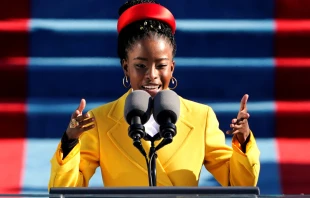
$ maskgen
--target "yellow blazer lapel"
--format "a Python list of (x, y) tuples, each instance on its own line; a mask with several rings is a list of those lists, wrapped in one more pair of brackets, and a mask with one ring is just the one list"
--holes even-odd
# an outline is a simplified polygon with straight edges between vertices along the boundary
[[(138, 150), (138, 149), (133, 146), (133, 141), (128, 135), (128, 129), (129, 125), (124, 118), (124, 110), (125, 102), (126, 98), (131, 91), (130, 90), (120, 98), (114, 105), (109, 113), (109, 118), (115, 121), (115, 125), (107, 132), (108, 136), (114, 144), (129, 161), (134, 164), (137, 168), (145, 173), (147, 179), (147, 167), (145, 159), (142, 155)], [(173, 186), (169, 178), (165, 172), (159, 160), (157, 160), (157, 184), (165, 186)], [(150, 148), (150, 144), (143, 140), (141, 140), (143, 147), (148, 154)]]
[(194, 128), (186, 119), (186, 115), (190, 112), (190, 110), (186, 105), (186, 104), (182, 98), (180, 97), (181, 102), (180, 103), (180, 116), (176, 124), (177, 129), (177, 133), (175, 137), (174, 135), (173, 142), (160, 149), (158, 152), (158, 157), (164, 169), (172, 162), (174, 161), (174, 157), (176, 157), (178, 152), (180, 149), (185, 143), (190, 134)]

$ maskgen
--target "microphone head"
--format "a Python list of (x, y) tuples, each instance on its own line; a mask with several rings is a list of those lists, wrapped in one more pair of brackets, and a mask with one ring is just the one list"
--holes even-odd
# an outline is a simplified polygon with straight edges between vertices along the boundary
[(164, 124), (169, 118), (174, 125), (177, 121), (180, 113), (180, 99), (179, 97), (174, 91), (170, 90), (163, 90), (159, 92), (158, 92), (154, 98), (153, 104), (154, 102), (153, 114), (155, 121), (160, 125)]
[(132, 118), (137, 116), (140, 117), (142, 125), (146, 123), (149, 119), (151, 115), (152, 107), (152, 99), (151, 95), (147, 92), (142, 90), (133, 90), (127, 97), (125, 102), (124, 115), (126, 120), (129, 125), (131, 125), (131, 122)]

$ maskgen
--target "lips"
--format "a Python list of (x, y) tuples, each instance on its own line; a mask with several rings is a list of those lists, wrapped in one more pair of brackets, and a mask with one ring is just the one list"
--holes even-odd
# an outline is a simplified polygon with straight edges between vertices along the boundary
[(149, 90), (158, 89), (162, 86), (160, 85), (146, 85), (144, 86), (141, 87), (145, 90)]
[(142, 90), (144, 90), (149, 93), (152, 97), (156, 97), (155, 96), (161, 89), (161, 85), (160, 85), (150, 84), (152, 85), (147, 85), (141, 86)]

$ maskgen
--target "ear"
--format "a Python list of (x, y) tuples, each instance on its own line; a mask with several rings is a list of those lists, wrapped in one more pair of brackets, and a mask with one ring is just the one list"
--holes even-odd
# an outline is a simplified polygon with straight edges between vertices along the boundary
[(171, 69), (171, 76), (172, 78), (175, 67), (175, 62), (176, 61), (172, 60)]
[(128, 61), (126, 59), (122, 59), (121, 63), (123, 71), (125, 76), (129, 76), (128, 71)]

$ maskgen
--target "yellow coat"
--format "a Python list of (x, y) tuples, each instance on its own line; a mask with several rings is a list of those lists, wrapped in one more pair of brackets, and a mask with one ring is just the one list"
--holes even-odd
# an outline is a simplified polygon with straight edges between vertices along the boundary
[[(174, 138), (172, 143), (164, 147), (158, 151), (157, 166), (157, 186), (197, 186), (202, 166), (204, 164), (206, 168), (222, 186), (256, 186), (260, 170), (259, 151), (252, 133), (249, 141), (246, 147), (246, 154), (240, 150), (240, 145), (235, 137), (232, 140), (232, 147), (226, 146), (224, 133), (219, 128), (219, 123), (213, 110), (208, 106), (187, 100), (180, 97), (181, 105), (179, 119), (176, 124), (177, 128), (177, 134)], [(145, 159), (139, 151), (133, 146), (133, 142), (128, 135), (128, 125), (124, 118), (124, 106), (126, 98), (130, 91), (129, 91), (117, 100), (93, 109), (89, 113), (96, 118), (96, 127), (80, 136), (79, 142), (69, 154), (62, 161), (62, 152), (60, 142), (55, 153), (51, 160), (51, 173), (48, 187), (86, 187), (94, 173), (96, 168), (100, 166), (105, 187), (106, 186), (148, 186), (148, 179)], [(148, 154), (150, 146), (149, 142), (142, 140), (142, 144)]]

